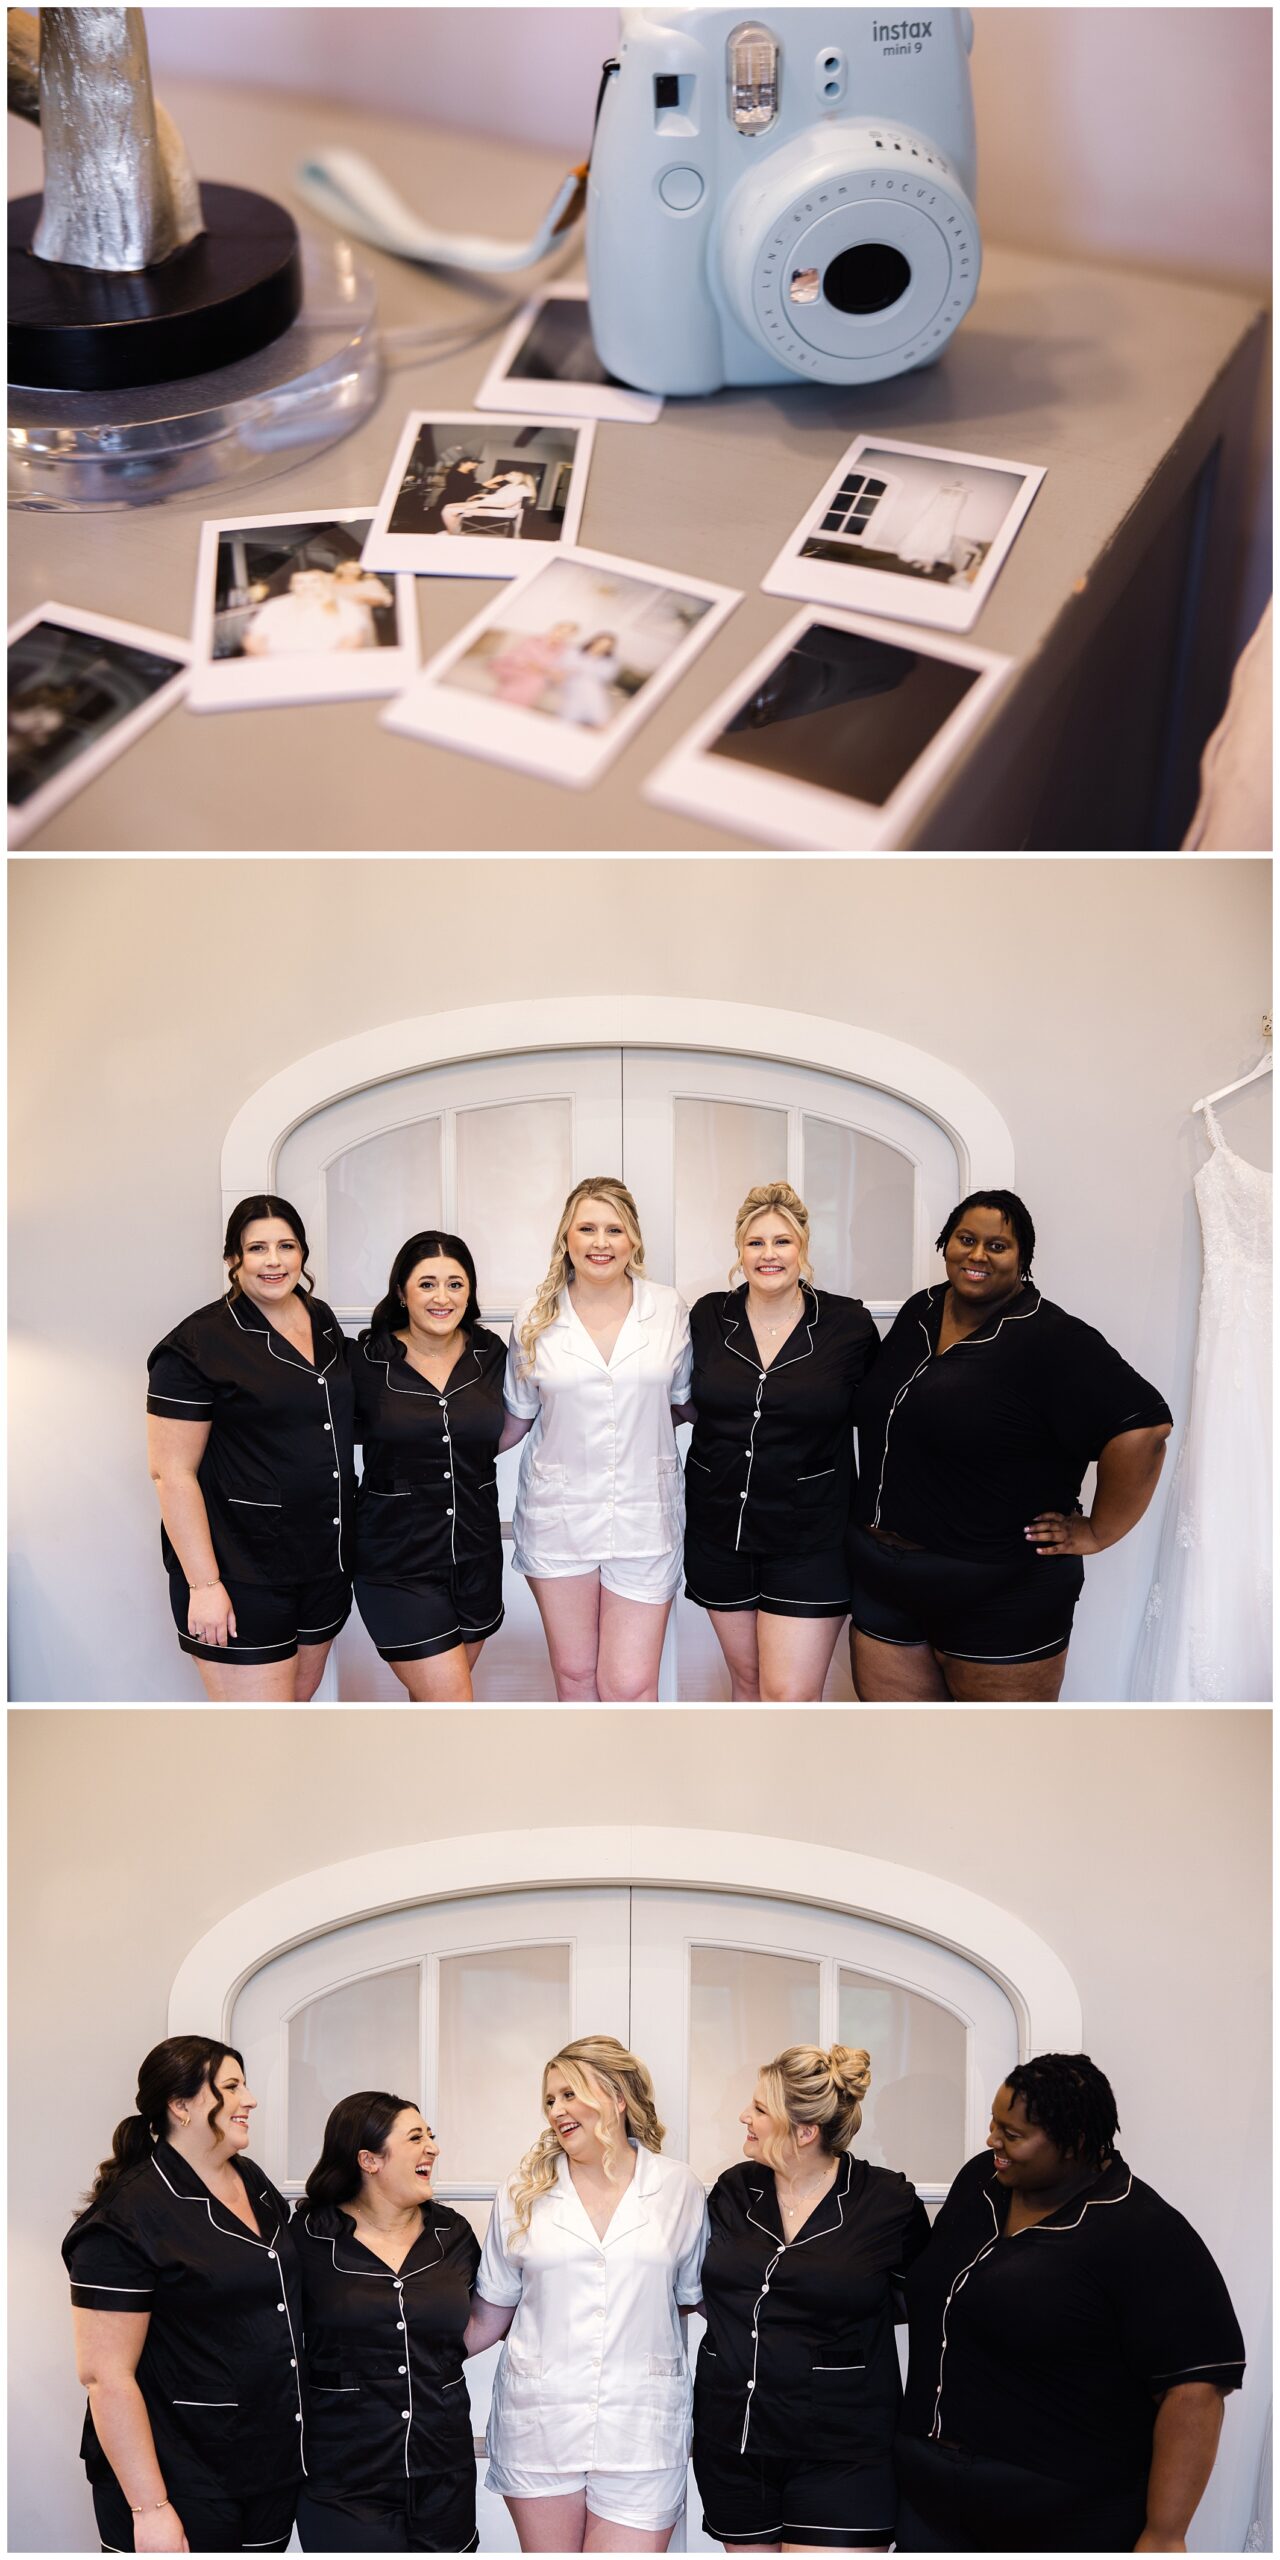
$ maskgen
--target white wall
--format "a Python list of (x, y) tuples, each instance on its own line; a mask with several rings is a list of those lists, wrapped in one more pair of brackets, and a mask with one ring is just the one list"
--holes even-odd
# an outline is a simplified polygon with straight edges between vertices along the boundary
[[(1269, 1716), (1265, 1711), (845, 1710), (448, 1711), (204, 1709), (191, 1714), (14, 1712), (10, 1720), (12, 2202), (9, 2225), (11, 2549), (92, 2549), (89, 2505), (77, 2459), (81, 2404), (72, 2366), (59, 2242), (116, 2121), (132, 2107), (137, 2061), (166, 2030), (169, 1987), (194, 1941), (248, 1898), (333, 1859), (510, 1824), (680, 1823), (856, 1849), (967, 1886), (1016, 1914), (1053, 1946), (1082, 1993), (1085, 2043), (1116, 2085), (1124, 2156), (1205, 2236), (1230, 2285), (1252, 2358), (1245, 2392), (1229, 2402), (1220, 2461), (1190, 2541), (1195, 2550), (1241, 2550), (1250, 2515), (1269, 2388)], [(499, 1814), (486, 1826), (495, 1769), (509, 1782)]]
[[(972, 61), (979, 143), (980, 211), (987, 236), (1018, 246), (1137, 265), (1224, 283), (1266, 285), (1271, 270), (1269, 197), (1271, 12), (1260, 8), (979, 8)], [(193, 76), (257, 84), (585, 154), (602, 60), (617, 48), (619, 12), (600, 8), (159, 8), (145, 12), (156, 77)]]
[[(942, 1055), (986, 1091), (1014, 1133), (1017, 1180), (1041, 1235), (1035, 1270), (1047, 1294), (1100, 1327), (1185, 1417), (1199, 1285), (1199, 1240), (1190, 1182), (1204, 1145), (1189, 1104), (1254, 1060), (1268, 994), (1270, 864), (1254, 861), (816, 861), (773, 859), (686, 863), (30, 861), (11, 866), (13, 1093), (10, 1149), (11, 1695), (22, 1700), (197, 1700), (198, 1678), (174, 1640), (143, 1453), (145, 1355), (178, 1318), (219, 1291), (219, 1152), (232, 1115), (266, 1078), (308, 1050), (381, 1021), (536, 993), (563, 999), (565, 1040), (571, 1041), (577, 990), (688, 998), (693, 1036), (700, 998), (744, 999), (867, 1025)], [(1164, 1495), (1129, 1541), (1092, 1562), (1067, 1676), (1071, 1698), (1125, 1697)], [(1259, 1085), (1226, 1106), (1233, 1144), (1267, 1161), (1270, 1087)]]

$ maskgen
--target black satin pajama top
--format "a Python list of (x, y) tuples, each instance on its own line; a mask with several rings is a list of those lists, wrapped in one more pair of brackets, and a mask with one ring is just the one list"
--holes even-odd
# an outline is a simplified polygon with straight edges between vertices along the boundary
[(773, 2174), (765, 2166), (743, 2161), (722, 2175), (708, 2198), (710, 2233), (701, 2279), (708, 2328), (696, 2364), (694, 2435), (734, 2451), (824, 2465), (883, 2461), (890, 2451), (901, 2398), (891, 2289), (929, 2240), (925, 2209), (904, 2177), (845, 2154), (833, 2186), (791, 2242), (784, 2242)]
[[(305, 2468), (301, 2361), (303, 2320), (299, 2273), (286, 2204), (264, 2174), (245, 2156), (235, 2163), (260, 2225), (258, 2237), (210, 2193), (189, 2162), (162, 2140), (147, 2161), (123, 2173), (104, 2198), (77, 2218), (62, 2246), (74, 2305), (96, 2311), (149, 2314), (149, 2325), (137, 2370), (164, 2485), (180, 2515), (184, 2499), (245, 2500), (293, 2487)], [(87, 2411), (81, 2449), (90, 2482), (104, 2485), (114, 2477)]]
[(1022, 1531), (1041, 1511), (1076, 1512), (1084, 1473), (1110, 1439), (1128, 1430), (1171, 1421), (1166, 1401), (1096, 1330), (1045, 1299), (1031, 1283), (1003, 1315), (997, 1309), (979, 1328), (937, 1356), (946, 1282), (912, 1295), (901, 1308), (854, 1406), (862, 1464), (853, 1517), (937, 1554), (983, 1562), (1034, 1555)]
[[(181, 1322), (150, 1354), (147, 1413), (212, 1426), (198, 1474), (221, 1578), (274, 1587), (352, 1571), (354, 1499), (353, 1406), (347, 1343), (335, 1315), (321, 1301), (298, 1293), (311, 1318), (315, 1363), (311, 1366), (243, 1295), (214, 1302)], [(166, 1533), (161, 1533), (166, 1570), (178, 1563)]]
[(351, 1357), (356, 1401), (356, 1435), (363, 1445), (363, 1470), (357, 1502), (356, 1572), (372, 1582), (447, 1581), (454, 1563), (489, 1559), (501, 1570), (501, 1530), (495, 1470), (498, 1443), (505, 1418), (502, 1390), (507, 1351), (500, 1338), (478, 1324), (442, 1392), (410, 1365), (395, 1334), (363, 1334)]
[(815, 1290), (804, 1282), (805, 1313), (768, 1368), (763, 1368), (746, 1311), (747, 1284), (728, 1294), (713, 1293), (699, 1300), (690, 1313), (693, 1363), (691, 1394), (697, 1416), (685, 1472), (688, 1529), (699, 1541), (740, 1551), (784, 1554), (842, 1546), (854, 1480), (852, 1425), (854, 1394), (880, 1351), (874, 1322), (860, 1301)]
[(991, 2154), (985, 2151), (960, 2170), (906, 2286), (911, 2349), (901, 2432), (961, 2446), (969, 2452), (1098, 2492), (1147, 2483), (1158, 2395), (1181, 2382), (1209, 2382), (1231, 2392), (1243, 2378), (1245, 2348), (1226, 2286), (1206, 2246), (1182, 2216), (1133, 2175), (1118, 2154), (1088, 2188), (1041, 2222), (1004, 2239), (1011, 2197), (996, 2184)]
[(423, 2209), (423, 2230), (396, 2274), (361, 2244), (350, 2216), (339, 2208), (316, 2208), (301, 2199), (292, 2226), (301, 2265), (307, 2361), (308, 2489), (328, 2501), (371, 2499), (402, 2491), (406, 2478), (471, 2470), (474, 2458), (469, 2398), (463, 2374), (462, 2342), (480, 2258), (480, 2246), (468, 2221), (448, 2207), (430, 2200)]

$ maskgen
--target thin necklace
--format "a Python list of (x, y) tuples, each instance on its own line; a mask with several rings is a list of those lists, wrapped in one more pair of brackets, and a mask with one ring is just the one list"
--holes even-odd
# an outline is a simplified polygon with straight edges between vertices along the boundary
[[(792, 1326), (798, 1320), (803, 1311), (804, 1301), (803, 1289), (798, 1284), (795, 1303), (791, 1313), (791, 1322)], [(781, 1318), (778, 1324), (770, 1325), (766, 1329), (772, 1339), (782, 1330), (782, 1323)]]

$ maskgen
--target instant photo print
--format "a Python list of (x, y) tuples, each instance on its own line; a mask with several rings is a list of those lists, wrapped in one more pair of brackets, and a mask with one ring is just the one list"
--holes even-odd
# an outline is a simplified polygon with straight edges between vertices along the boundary
[(405, 734), (509, 764), (548, 780), (581, 788), (595, 781), (740, 600), (738, 591), (610, 555), (580, 549), (555, 557), (488, 607), (427, 664), (415, 685), (383, 715), (383, 725)]
[(188, 646), (171, 635), (49, 601), (24, 616), (8, 633), (8, 806), (10, 847), (18, 847), (179, 700), (187, 685)]
[(476, 400), (477, 408), (650, 424), (661, 414), (662, 398), (633, 390), (607, 372), (597, 352), (592, 334), (585, 282), (555, 285), (526, 304), (504, 337)]
[(380, 571), (509, 580), (522, 576), (547, 547), (572, 546), (581, 517), (594, 430), (591, 423), (515, 415), (439, 414), (417, 411), (408, 418), (364, 550), (364, 566)]
[(862, 435), (851, 445), (762, 581), (764, 591), (961, 632), (974, 624), (1045, 475), (1042, 468)]
[(1012, 662), (965, 642), (893, 630), (863, 617), (807, 611), (795, 617), (655, 771), (644, 786), (645, 798), (725, 830), (796, 850), (864, 851), (896, 848), (1010, 673)]
[(410, 681), (418, 666), (416, 612), (411, 578), (378, 575), (362, 565), (361, 554), (373, 516), (371, 508), (209, 521), (203, 526), (198, 566), (190, 699), (193, 710), (211, 711), (394, 694)]

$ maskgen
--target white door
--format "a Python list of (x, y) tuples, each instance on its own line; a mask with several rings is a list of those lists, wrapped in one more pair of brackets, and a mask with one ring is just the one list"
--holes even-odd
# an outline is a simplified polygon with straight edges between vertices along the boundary
[[(353, 2088), (388, 2088), (422, 2104), (442, 2144), (436, 2192), (467, 2214), (482, 2237), (494, 2192), (539, 2131), (540, 2070), (557, 2047), (585, 2032), (613, 2033), (643, 2056), (652, 2071), (669, 2154), (689, 2159), (707, 2186), (742, 2150), (737, 2119), (762, 2063), (790, 2043), (839, 2041), (870, 2050), (874, 2077), (857, 2146), (864, 2157), (902, 2169), (933, 2202), (983, 2139), (991, 2096), (1020, 2051), (1014, 2012), (999, 1985), (968, 1959), (899, 1927), (761, 1896), (620, 1887), (568, 1887), (425, 1904), (332, 1930), (264, 1964), (236, 1997), (231, 2030), (260, 2103), (254, 2152), (285, 2193), (298, 2194), (319, 2152), (328, 2109)], [(505, 2506), (481, 2490), (481, 2549), (516, 2548)], [(495, 2350), (467, 2367), (478, 2447), (487, 2420)], [(691, 2488), (686, 2547), (705, 2549), (696, 2490)], [(692, 2352), (702, 2325), (690, 2322)]]
[[(955, 1148), (940, 1126), (911, 1102), (849, 1078), (760, 1058), (622, 1048), (554, 1051), (487, 1059), (390, 1078), (331, 1103), (294, 1129), (279, 1151), (273, 1184), (303, 1216), (319, 1286), (352, 1335), (367, 1321), (403, 1237), (434, 1222), (465, 1237), (477, 1261), (483, 1318), (505, 1337), (518, 1304), (541, 1281), (566, 1192), (588, 1174), (619, 1171), (637, 1197), (651, 1275), (676, 1285), (688, 1301), (727, 1283), (735, 1213), (746, 1191), (761, 1180), (789, 1179), (810, 1207), (814, 1265), (821, 1286), (864, 1298), (882, 1328), (932, 1269), (933, 1240), (960, 1188)], [(508, 1569), (504, 1577), (505, 1625), (481, 1658), (474, 1683), (480, 1700), (545, 1699), (549, 1676), (540, 1623), (526, 1583)], [(705, 1613), (680, 1597), (672, 1614), (659, 1684), (662, 1699), (727, 1697), (727, 1675)], [(372, 1701), (403, 1696), (355, 1616), (338, 1642), (324, 1692)], [(498, 1461), (499, 1505), (508, 1539), (520, 1452)], [(851, 1696), (843, 1644), (828, 1681), (828, 1698)]]

